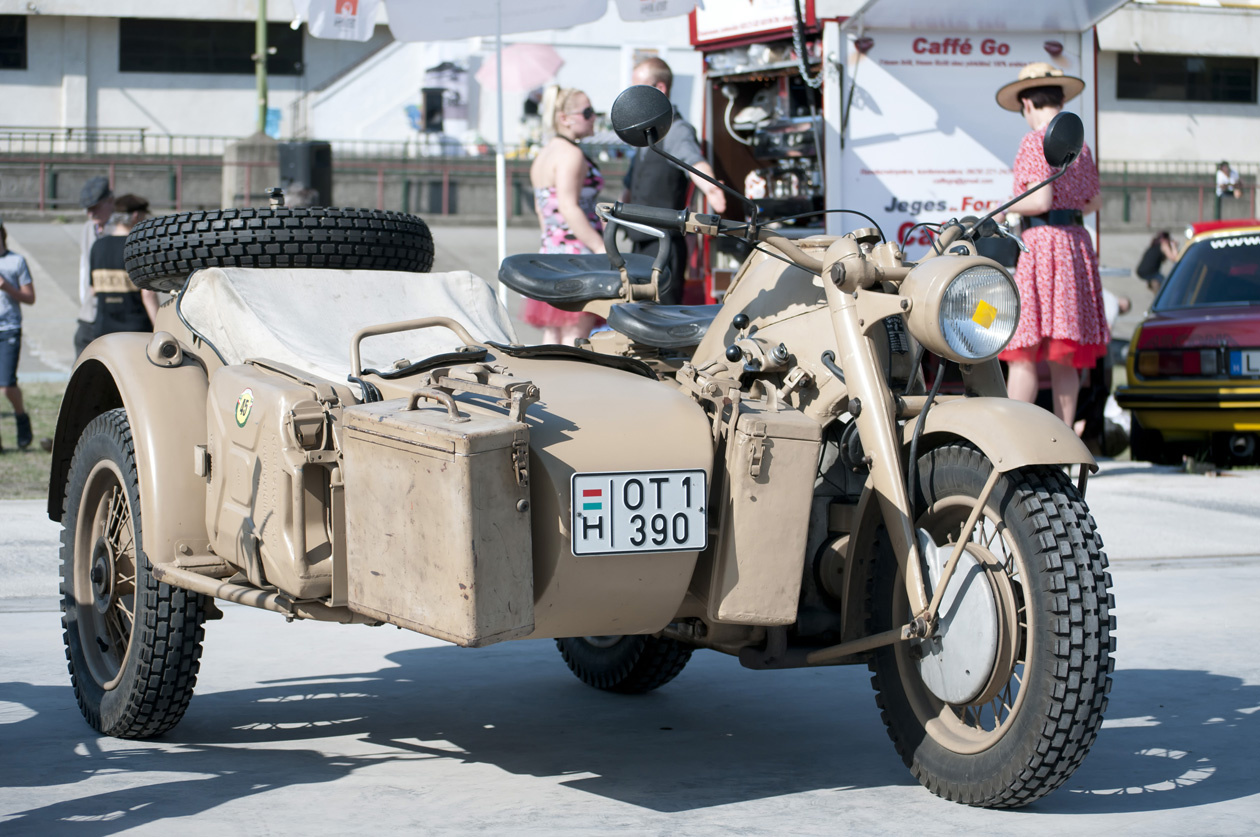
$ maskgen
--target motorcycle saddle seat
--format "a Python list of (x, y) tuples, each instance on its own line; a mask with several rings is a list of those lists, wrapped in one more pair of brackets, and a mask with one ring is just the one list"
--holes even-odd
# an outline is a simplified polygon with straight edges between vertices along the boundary
[(640, 344), (663, 349), (678, 349), (696, 346), (704, 336), (722, 305), (664, 305), (648, 302), (617, 304), (611, 308), (608, 318), (609, 327)]
[[(619, 298), (621, 289), (620, 272), (610, 267), (607, 257), (602, 254), (548, 254), (527, 253), (508, 256), (502, 263), (498, 276), (502, 283), (525, 296), (556, 305), (582, 304), (590, 301)], [(631, 281), (636, 284), (650, 283), (652, 258), (641, 254), (625, 254), (624, 258)], [(667, 269), (662, 271), (662, 281), (669, 276)]]

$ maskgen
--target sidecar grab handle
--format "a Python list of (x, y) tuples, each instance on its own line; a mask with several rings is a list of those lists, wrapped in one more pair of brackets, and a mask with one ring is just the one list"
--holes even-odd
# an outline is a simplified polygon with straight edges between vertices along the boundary
[(434, 388), (422, 387), (413, 391), (409, 396), (407, 410), (416, 410), (421, 399), (428, 399), (440, 403), (447, 408), (450, 421), (454, 423), (468, 422), (470, 418), (459, 413), (454, 398), (448, 393)]
[(351, 359), (352, 375), (358, 377), (362, 371), (360, 353), (360, 343), (367, 337), (433, 327), (444, 327), (453, 332), (469, 346), (484, 346), (484, 344), (472, 337), (462, 324), (450, 317), (434, 316), (411, 320), (368, 326), (357, 331), (352, 337), (351, 350)]

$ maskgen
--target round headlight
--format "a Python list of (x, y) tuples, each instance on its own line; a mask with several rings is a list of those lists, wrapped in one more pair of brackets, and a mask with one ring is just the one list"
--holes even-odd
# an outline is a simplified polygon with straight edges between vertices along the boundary
[(995, 266), (981, 264), (964, 269), (949, 283), (941, 299), (939, 311), (939, 328), (948, 346), (963, 360), (974, 361), (993, 357), (1003, 349), (1013, 336), (1019, 322), (1020, 308), (1018, 292), (1013, 281), (1006, 272)]

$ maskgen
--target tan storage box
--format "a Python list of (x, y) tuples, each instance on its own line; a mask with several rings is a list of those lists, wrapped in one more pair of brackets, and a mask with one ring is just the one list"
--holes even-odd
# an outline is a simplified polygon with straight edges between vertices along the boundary
[(423, 400), (412, 410), (405, 399), (354, 406), (343, 411), (343, 437), (347, 548), (347, 604), (351, 610), (464, 646), (481, 646), (530, 634), (533, 629), (533, 583), (529, 494), (526, 472), (529, 433), (526, 425), (458, 402), (460, 420), (453, 420), (447, 407)]
[(727, 483), (724, 501), (722, 535), (714, 556), (707, 600), (709, 615), (718, 621), (754, 625), (785, 625), (795, 622), (804, 565), (809, 518), (821, 444), (821, 425), (796, 410), (769, 410), (762, 402), (741, 403), (739, 419), (726, 448)]

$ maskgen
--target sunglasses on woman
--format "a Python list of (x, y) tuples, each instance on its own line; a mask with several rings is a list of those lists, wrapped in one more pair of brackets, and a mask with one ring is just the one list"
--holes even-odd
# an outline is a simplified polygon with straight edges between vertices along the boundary
[(595, 109), (589, 105), (581, 111), (569, 112), (569, 115), (578, 115), (587, 120), (593, 119), (596, 114)]

